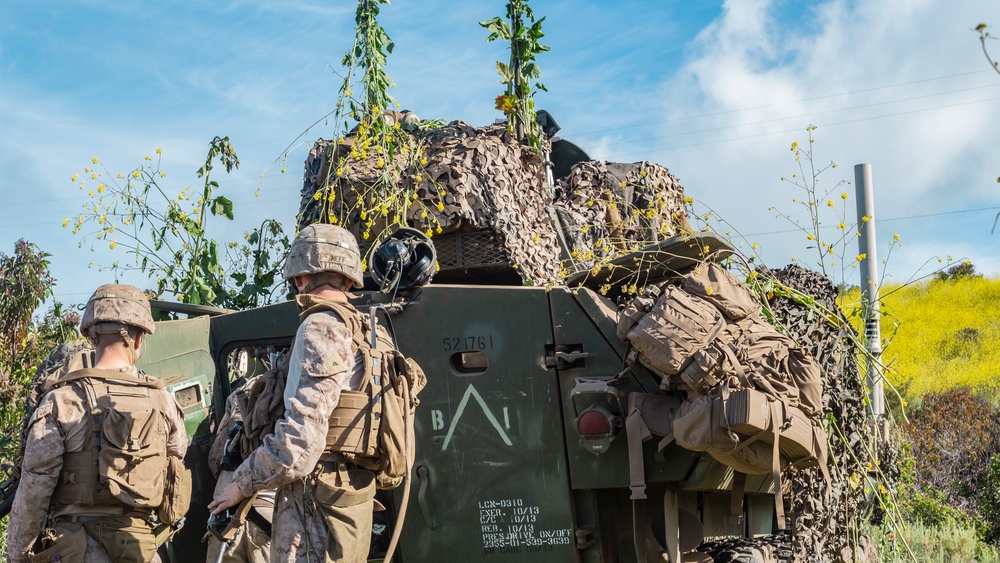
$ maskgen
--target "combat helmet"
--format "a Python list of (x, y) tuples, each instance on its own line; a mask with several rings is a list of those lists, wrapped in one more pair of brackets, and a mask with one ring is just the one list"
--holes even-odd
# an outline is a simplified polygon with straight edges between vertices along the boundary
[(151, 313), (149, 301), (140, 289), (134, 286), (121, 284), (106, 284), (97, 288), (86, 304), (79, 331), (95, 343), (100, 334), (119, 334), (125, 342), (135, 362), (138, 357), (133, 340), (128, 333), (128, 327), (135, 327), (150, 335), (156, 330)]
[(134, 286), (121, 284), (106, 284), (99, 287), (87, 302), (80, 326), (80, 333), (91, 337), (101, 334), (118, 332), (118, 326), (105, 326), (108, 325), (120, 325), (137, 327), (147, 334), (152, 334), (155, 329), (148, 300), (140, 289)]
[(303, 228), (293, 242), (283, 267), (283, 277), (287, 280), (299, 275), (316, 274), (327, 272), (338, 273), (353, 281), (356, 287), (363, 286), (363, 277), (360, 253), (356, 239), (350, 232), (338, 226), (327, 224), (312, 224)]

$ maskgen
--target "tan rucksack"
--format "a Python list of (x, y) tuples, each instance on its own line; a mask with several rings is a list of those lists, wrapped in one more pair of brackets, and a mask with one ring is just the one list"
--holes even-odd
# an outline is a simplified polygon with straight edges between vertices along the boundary
[[(699, 264), (691, 273), (660, 288), (647, 289), (646, 295), (636, 298), (620, 315), (616, 334), (634, 348), (629, 358), (637, 357), (638, 361), (662, 377), (661, 388), (686, 390), (687, 397), (674, 416), (669, 437), (688, 450), (703, 452), (741, 474), (772, 474), (776, 494), (776, 512), (779, 522), (784, 522), (780, 490), (780, 469), (789, 462), (801, 468), (819, 465), (826, 476), (827, 445), (824, 430), (812, 419), (823, 410), (821, 370), (816, 360), (758, 315), (759, 303), (745, 285), (716, 263)], [(734, 497), (743, 495), (734, 488)]]
[[(117, 372), (98, 369), (83, 369), (70, 372), (56, 381), (54, 386), (75, 385), (81, 387), (90, 412), (90, 430), (86, 436), (82, 451), (64, 453), (61, 476), (53, 494), (52, 502), (57, 505), (98, 505), (119, 504), (140, 508), (158, 509), (163, 506), (169, 462), (166, 447), (167, 430), (165, 413), (170, 406), (161, 380), (141, 375), (137, 378)], [(171, 490), (172, 494), (184, 496), (184, 490)], [(191, 489), (188, 485), (186, 495), (188, 502)]]

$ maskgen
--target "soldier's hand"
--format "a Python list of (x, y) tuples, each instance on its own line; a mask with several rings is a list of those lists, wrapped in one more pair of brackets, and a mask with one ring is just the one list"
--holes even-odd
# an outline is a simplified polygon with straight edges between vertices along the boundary
[(218, 497), (217, 497), (208, 505), (208, 509), (214, 514), (218, 514), (227, 509), (240, 503), (246, 496), (240, 490), (236, 483), (229, 483), (224, 489)]

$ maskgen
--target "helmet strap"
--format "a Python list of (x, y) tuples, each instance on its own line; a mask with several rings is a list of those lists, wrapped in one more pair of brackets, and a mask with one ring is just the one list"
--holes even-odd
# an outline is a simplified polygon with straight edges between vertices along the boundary
[(328, 272), (322, 272), (314, 274), (309, 274), (307, 282), (298, 293), (307, 293), (315, 289), (324, 285), (329, 285), (338, 290), (346, 292), (348, 289), (346, 276), (338, 273)]
[(129, 335), (127, 331), (124, 326), (119, 329), (119, 333), (124, 341), (127, 347), (133, 365), (138, 361), (139, 355), (135, 347), (135, 341)]

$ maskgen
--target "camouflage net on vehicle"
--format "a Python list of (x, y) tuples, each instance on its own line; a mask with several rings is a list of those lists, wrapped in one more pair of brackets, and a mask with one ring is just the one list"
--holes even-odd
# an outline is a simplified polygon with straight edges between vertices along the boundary
[[(458, 120), (438, 128), (416, 129), (408, 133), (411, 149), (396, 155), (390, 164), (374, 153), (359, 159), (352, 136), (336, 142), (318, 140), (307, 158), (297, 228), (319, 221), (338, 222), (358, 236), (363, 251), (399, 226), (412, 226), (443, 242), (437, 245), (441, 268), (478, 265), (450, 255), (446, 238), (485, 233), (478, 244), (497, 245), (497, 249), (476, 249), (479, 257), (515, 269), (524, 283), (541, 285), (561, 282), (568, 275), (690, 229), (683, 200), (683, 187), (664, 167), (650, 163), (612, 164), (592, 161), (576, 164), (566, 179), (559, 179), (556, 186), (549, 188), (544, 161), (533, 151), (517, 142), (502, 124), (476, 128)], [(552, 217), (556, 215), (564, 226), (564, 246)], [(334, 197), (327, 201), (317, 195), (329, 185)], [(405, 202), (404, 211), (385, 204), (386, 199)], [(396, 195), (386, 193), (381, 187), (388, 177)], [(332, 217), (323, 217), (326, 208)]]
[[(839, 329), (831, 328), (820, 315), (806, 306), (787, 298), (775, 297), (769, 304), (778, 321), (794, 339), (809, 350), (823, 368), (825, 414), (837, 421), (840, 430), (829, 429), (832, 490), (827, 494), (825, 481), (817, 468), (792, 472), (789, 476), (792, 491), (784, 497), (790, 504), (795, 561), (825, 562), (843, 562), (866, 561), (867, 553), (873, 546), (870, 540), (861, 536), (858, 526), (863, 507), (867, 465), (872, 462), (869, 448), (870, 432), (866, 424), (865, 398), (866, 394), (856, 360), (853, 329), (840, 314), (843, 323)], [(839, 311), (836, 301), (836, 289), (828, 279), (818, 273), (796, 265), (770, 272), (780, 283), (813, 297), (817, 303), (829, 311)], [(894, 466), (894, 460), (884, 458), (893, 448), (885, 448), (885, 453), (880, 452), (883, 466)]]
[(554, 204), (567, 241), (571, 259), (568, 273), (587, 270), (595, 265), (680, 234), (695, 232), (688, 221), (682, 185), (665, 167), (647, 162), (625, 164), (590, 161), (576, 164), (566, 178), (559, 179)]

